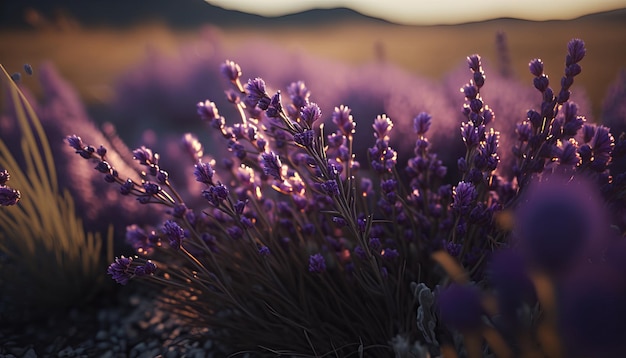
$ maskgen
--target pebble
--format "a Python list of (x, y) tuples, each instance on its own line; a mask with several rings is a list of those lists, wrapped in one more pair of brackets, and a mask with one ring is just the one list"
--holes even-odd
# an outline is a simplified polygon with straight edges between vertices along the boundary
[(95, 338), (95, 339), (99, 341), (103, 341), (106, 340), (109, 335), (107, 334), (109, 333), (103, 330), (99, 330), (96, 335)]
[[(28, 358), (47, 357), (72, 358), (94, 357), (113, 358), (123, 357), (134, 358), (152, 358), (156, 357), (169, 358), (185, 357), (196, 358), (213, 357), (211, 350), (217, 347), (209, 340), (195, 340), (191, 338), (179, 339), (192, 331), (187, 327), (183, 326), (177, 317), (161, 310), (154, 300), (138, 295), (126, 297), (127, 304), (105, 308), (94, 314), (94, 334), (78, 343), (68, 337), (83, 334), (81, 326), (77, 323), (66, 328), (53, 340), (45, 347), (37, 354), (32, 344), (23, 347), (16, 341), (23, 342), (21, 333), (14, 338), (5, 331), (0, 335), (2, 342), (0, 349), (0, 358), (24, 357)], [(73, 310), (65, 317), (70, 320), (84, 322), (84, 315), (78, 310)], [(44, 336), (45, 328), (40, 326), (27, 327), (35, 337)], [(59, 319), (53, 318), (45, 325), (59, 323)], [(207, 330), (195, 330), (201, 333)]]

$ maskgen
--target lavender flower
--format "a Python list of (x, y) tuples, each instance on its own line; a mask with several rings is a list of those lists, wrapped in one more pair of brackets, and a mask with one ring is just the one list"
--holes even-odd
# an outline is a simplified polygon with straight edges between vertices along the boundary
[(316, 273), (322, 273), (326, 271), (326, 263), (324, 258), (321, 254), (317, 253), (318, 254), (311, 255), (309, 258), (309, 272)]
[(0, 185), (0, 206), (12, 206), (17, 204), (21, 197), (21, 193), (17, 190), (9, 187), (8, 186)]
[(107, 272), (118, 284), (126, 285), (133, 276), (134, 272), (130, 270), (131, 264), (133, 260), (132, 258), (122, 256), (115, 259), (115, 261), (108, 267)]
[(277, 180), (282, 180), (282, 175), (281, 173), (282, 169), (282, 165), (280, 160), (276, 154), (272, 152), (267, 153), (261, 153), (261, 166), (262, 164), (264, 174), (273, 177)]
[(210, 163), (200, 162), (194, 166), (194, 174), (196, 181), (209, 185), (213, 185), (213, 179), (214, 171)]

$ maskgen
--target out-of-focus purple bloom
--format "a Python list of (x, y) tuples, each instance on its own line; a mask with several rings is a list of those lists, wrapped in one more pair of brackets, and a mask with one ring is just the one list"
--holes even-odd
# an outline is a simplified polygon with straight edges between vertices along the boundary
[(302, 107), (306, 106), (309, 102), (310, 92), (303, 81), (296, 81), (298, 82), (293, 82), (288, 86), (287, 90), (293, 104), (296, 110), (300, 110)]
[(602, 222), (604, 222), (602, 206), (598, 202), (597, 193), (585, 183), (567, 183), (557, 177), (550, 181), (544, 182), (536, 182), (527, 194), (526, 202), (520, 207), (516, 215), (515, 230), (520, 240), (526, 257), (532, 265), (548, 273), (558, 275), (566, 271), (572, 264), (585, 262), (584, 255), (594, 241), (599, 243), (604, 236)]
[(267, 246), (263, 246), (259, 248), (259, 254), (262, 256), (269, 256), (271, 252), (269, 248)]
[(226, 78), (232, 82), (234, 82), (238, 80), (242, 74), (242, 72), (241, 68), (238, 64), (233, 61), (229, 60), (226, 60), (220, 67), (221, 72)]
[(8, 171), (7, 170), (3, 170), (1, 171), (0, 172), (0, 185), (5, 185), (8, 180), (10, 179), (10, 175)]
[(29, 64), (24, 64), (23, 67), (25, 71), (29, 76), (33, 74), (33, 69), (31, 65)]
[(21, 193), (17, 190), (4, 185), (0, 185), (0, 206), (12, 206), (17, 204), (21, 197)]
[(322, 254), (318, 253), (317, 254), (311, 255), (309, 258), (309, 272), (316, 273), (322, 273), (327, 270), (326, 269), (326, 263), (324, 258)]
[(529, 276), (527, 267), (523, 257), (520, 253), (509, 249), (497, 252), (492, 257), (487, 269), (487, 279), (493, 287), (495, 291), (499, 309), (509, 324), (518, 324), (517, 319), (517, 313), (519, 308), (525, 303), (532, 305), (536, 300), (536, 295), (534, 286)]
[(437, 296), (437, 304), (441, 321), (450, 328), (465, 332), (478, 329), (482, 323), (481, 317), (484, 313), (479, 290), (475, 287), (454, 283), (449, 286), (441, 290)]
[(569, 357), (621, 357), (626, 349), (626, 322), (624, 318), (626, 314), (626, 282), (624, 275), (626, 252), (623, 242), (623, 238), (617, 238), (618, 245), (613, 245), (608, 248), (603, 262), (593, 262), (580, 265), (567, 279), (560, 287), (557, 302), (559, 311), (558, 320), (558, 325), (563, 340), (564, 354)]
[(203, 147), (201, 143), (195, 135), (191, 133), (185, 133), (181, 139), (181, 144), (183, 151), (189, 155), (193, 162), (199, 162), (203, 155)]

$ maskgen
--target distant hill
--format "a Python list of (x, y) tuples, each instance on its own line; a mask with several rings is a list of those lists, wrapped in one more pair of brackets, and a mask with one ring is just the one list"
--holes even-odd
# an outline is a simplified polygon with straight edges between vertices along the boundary
[[(357, 22), (382, 23), (390, 23), (381, 19), (364, 15), (348, 8), (318, 9), (277, 17), (266, 17), (223, 8), (209, 4), (203, 0), (51, 0), (2, 0), (0, 4), (0, 28), (31, 28), (36, 26), (36, 20), (53, 23), (63, 21), (72, 21), (83, 26), (107, 26), (124, 27), (147, 21), (160, 21), (176, 28), (194, 28), (208, 24), (223, 27), (291, 26), (295, 25), (314, 26), (340, 22), (353, 23)], [(584, 16), (583, 19), (600, 19), (604, 21), (626, 21), (626, 9), (606, 12)]]
[(32, 21), (26, 14), (30, 12), (32, 17), (33, 10), (43, 18), (53, 21), (58, 21), (62, 18), (69, 19), (78, 23), (83, 26), (131, 26), (139, 22), (158, 20), (177, 28), (193, 28), (207, 24), (211, 24), (222, 27), (238, 26), (297, 25), (317, 25), (341, 21), (370, 21), (385, 22), (385, 21), (363, 15), (353, 10), (345, 8), (311, 10), (300, 13), (271, 18), (227, 9), (212, 5), (202, 0), (132, 0), (128, 1), (116, 0), (62, 0), (58, 1), (40, 0), (5, 0), (0, 2), (0, 28), (28, 28), (33, 26)]

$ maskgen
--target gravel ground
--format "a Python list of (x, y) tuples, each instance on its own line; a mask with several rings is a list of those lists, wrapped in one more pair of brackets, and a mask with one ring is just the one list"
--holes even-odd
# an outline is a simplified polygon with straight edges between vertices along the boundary
[(46, 319), (19, 325), (7, 325), (0, 323), (0, 358), (25, 357), (102, 357), (106, 358), (121, 357), (141, 358), (156, 357), (172, 358), (177, 357), (224, 357), (211, 341), (201, 341), (188, 338), (191, 332), (174, 316), (160, 309), (154, 296), (140, 290), (130, 291), (123, 289), (112, 297), (105, 298), (89, 307), (71, 309), (66, 312), (54, 314)]

